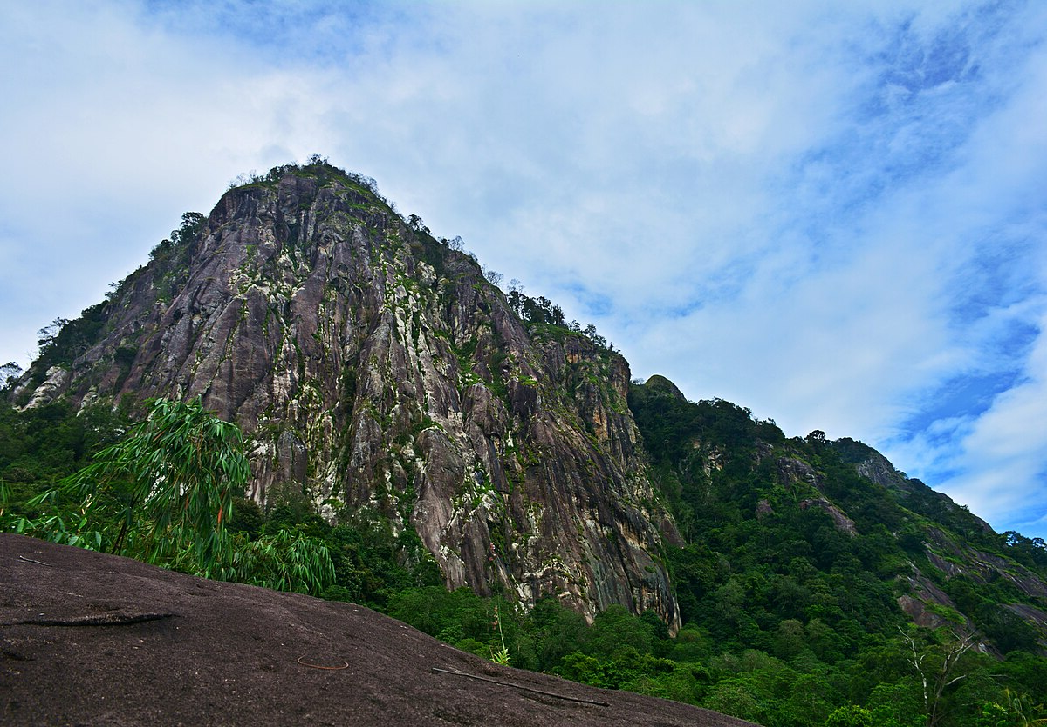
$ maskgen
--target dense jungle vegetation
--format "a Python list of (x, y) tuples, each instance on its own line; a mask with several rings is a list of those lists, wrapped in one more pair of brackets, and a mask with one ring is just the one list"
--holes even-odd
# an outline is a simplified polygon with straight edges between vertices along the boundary
[[(682, 611), (684, 627), (674, 637), (652, 613), (636, 616), (617, 606), (600, 613), (592, 624), (548, 597), (526, 614), (500, 595), (483, 599), (465, 588), (448, 593), (432, 560), (410, 530), (395, 535), (382, 519), (331, 525), (315, 514), (302, 492), (284, 491), (264, 510), (234, 495), (245, 476), (239, 431), (212, 418), (197, 403), (155, 403), (150, 411), (92, 406), (77, 415), (61, 401), (23, 412), (0, 406), (0, 523), (5, 527), (192, 572), (368, 605), (467, 651), (525, 669), (542, 670), (600, 687), (632, 690), (707, 707), (770, 726), (845, 725), (955, 725), (990, 726), (1044, 724), (1047, 719), (1047, 667), (1042, 634), (1003, 605), (1029, 599), (1010, 581), (979, 582), (962, 576), (947, 577), (928, 562), (923, 544), (927, 524), (962, 535), (979, 550), (1021, 562), (1042, 577), (1047, 558), (1041, 542), (986, 531), (960, 507), (949, 511), (931, 491), (892, 492), (858, 475), (852, 461), (866, 454), (860, 442), (828, 442), (817, 433), (788, 441), (773, 423), (754, 421), (747, 410), (724, 401), (686, 402), (661, 378), (633, 386), (629, 401), (647, 443), (654, 475), (679, 524), (684, 544), (665, 548)], [(958, 610), (941, 607), (942, 624), (936, 629), (914, 627), (897, 605), (900, 583), (916, 566), (952, 598)], [(782, 454), (811, 464), (823, 491), (852, 517), (858, 536), (842, 531), (823, 508), (810, 505), (811, 485), (784, 479), (779, 471)], [(154, 502), (139, 483), (159, 472), (184, 474), (189, 485)], [(191, 444), (213, 454), (210, 477), (176, 454)], [(196, 521), (177, 519), (190, 503), (201, 508)], [(159, 450), (151, 444), (163, 433), (174, 438)]]

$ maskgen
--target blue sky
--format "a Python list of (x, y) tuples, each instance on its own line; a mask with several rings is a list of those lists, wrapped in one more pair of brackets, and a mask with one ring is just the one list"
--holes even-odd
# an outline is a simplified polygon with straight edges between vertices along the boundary
[(791, 437), (816, 429), (869, 442), (907, 472), (948, 493), (997, 528), (1047, 538), (1047, 5), (1039, 2), (839, 2), (474, 2), (56, 2), (0, 3), (0, 120), (5, 162), (0, 184), (0, 361), (29, 362), (39, 329), (56, 317), (72, 318), (138, 265), (188, 210), (207, 212), (236, 175), (321, 153), (343, 168), (372, 176), (403, 213), (418, 213), (437, 235), (460, 236), (483, 263), (562, 305), (569, 317), (594, 324), (628, 357), (635, 376), (668, 375), (693, 399), (725, 397), (777, 422)]

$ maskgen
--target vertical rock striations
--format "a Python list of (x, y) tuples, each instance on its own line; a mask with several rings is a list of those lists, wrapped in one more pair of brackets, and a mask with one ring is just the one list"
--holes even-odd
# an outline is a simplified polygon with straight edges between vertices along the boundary
[(589, 615), (618, 602), (637, 612), (653, 608), (675, 627), (679, 616), (661, 560), (658, 522), (672, 527), (647, 477), (639, 434), (625, 402), (630, 372), (623, 358), (564, 328), (525, 325), (484, 277), (474, 259), (432, 238), (420, 223), (408, 224), (362, 179), (316, 163), (276, 170), (263, 181), (228, 191), (207, 219), (195, 220), (176, 241), (157, 248), (152, 262), (129, 276), (94, 317), (102, 319), (99, 334), (70, 361), (68, 375), (50, 375), (44, 387), (21, 387), (24, 400), (65, 394), (77, 402), (101, 398), (202, 395), (206, 406), (241, 425), (252, 440), (254, 475), (250, 495), (261, 502), (277, 487), (304, 489), (326, 517), (383, 516), (398, 530), (413, 529), (436, 559), (450, 587), (467, 585), (482, 593), (504, 590), (527, 604), (548, 593)]

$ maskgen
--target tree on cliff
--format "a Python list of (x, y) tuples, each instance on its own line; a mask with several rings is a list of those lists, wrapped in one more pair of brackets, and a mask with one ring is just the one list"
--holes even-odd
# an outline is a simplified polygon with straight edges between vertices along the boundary
[(4, 388), (10, 383), (15, 381), (22, 374), (22, 368), (15, 362), (9, 362), (0, 366), (0, 389)]

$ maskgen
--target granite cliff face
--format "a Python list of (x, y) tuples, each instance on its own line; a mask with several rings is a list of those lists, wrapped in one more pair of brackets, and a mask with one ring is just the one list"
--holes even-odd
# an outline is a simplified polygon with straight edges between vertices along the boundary
[(637, 612), (653, 608), (674, 627), (680, 619), (659, 554), (662, 531), (673, 538), (674, 528), (648, 480), (640, 437), (626, 403), (630, 372), (624, 358), (566, 328), (526, 324), (484, 277), (476, 261), (393, 211), (367, 181), (323, 164), (277, 169), (263, 181), (230, 190), (206, 219), (190, 219), (178, 238), (155, 249), (152, 262), (127, 278), (105, 304), (92, 309), (93, 329), (69, 364), (43, 371), (43, 358), (15, 393), (23, 404), (65, 395), (77, 403), (158, 396), (185, 398), (201, 395), (207, 407), (240, 424), (250, 438), (254, 456), (250, 496), (261, 502), (282, 490), (304, 491), (326, 518), (385, 517), (397, 531), (413, 529), (440, 566), (449, 587), (468, 585), (482, 594), (501, 589), (527, 604), (548, 593), (589, 615), (615, 602)]

